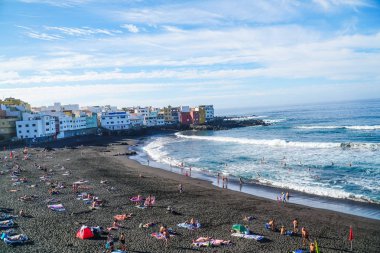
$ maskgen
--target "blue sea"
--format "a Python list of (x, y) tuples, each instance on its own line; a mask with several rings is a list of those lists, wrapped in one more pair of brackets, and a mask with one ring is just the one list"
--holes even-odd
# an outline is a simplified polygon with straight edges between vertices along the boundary
[(271, 124), (270, 126), (257, 126), (218, 131), (187, 131), (169, 135), (153, 136), (144, 142), (142, 149), (149, 157), (158, 163), (175, 167), (183, 163), (185, 168), (209, 175), (214, 175), (222, 173), (231, 177), (242, 178), (246, 182), (271, 186), (289, 191), (301, 192), (314, 195), (339, 199), (349, 199), (354, 201), (380, 204), (380, 100), (359, 101), (282, 107), (274, 108), (255, 108), (235, 109), (220, 111), (216, 110), (216, 114), (261, 119)]

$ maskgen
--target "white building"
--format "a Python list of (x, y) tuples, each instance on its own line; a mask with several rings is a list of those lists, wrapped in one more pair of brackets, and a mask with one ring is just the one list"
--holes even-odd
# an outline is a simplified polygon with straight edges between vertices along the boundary
[(56, 118), (48, 115), (33, 114), (27, 113), (23, 113), (23, 120), (16, 122), (16, 129), (17, 137), (21, 139), (36, 138), (52, 136), (56, 135)]
[(129, 129), (131, 125), (130, 114), (124, 111), (119, 111), (117, 112), (105, 112), (101, 114), (101, 127), (102, 127), (109, 130), (122, 130)]
[(137, 128), (143, 126), (144, 124), (144, 116), (136, 113), (131, 113), (130, 116), (130, 121), (131, 127)]
[(189, 113), (190, 111), (190, 106), (180, 106), (180, 112)]
[(206, 121), (212, 120), (214, 117), (214, 109), (213, 105), (202, 105), (198, 107), (203, 107), (205, 112), (205, 117)]
[(135, 113), (144, 117), (148, 117), (150, 112), (150, 111), (149, 107), (135, 107), (134, 109), (134, 113)]
[(148, 127), (156, 126), (157, 124), (157, 118), (158, 112), (156, 111), (150, 111), (148, 115), (149, 116), (144, 116), (144, 125)]
[(165, 118), (164, 113), (158, 113), (157, 118), (157, 126), (161, 126), (165, 125)]

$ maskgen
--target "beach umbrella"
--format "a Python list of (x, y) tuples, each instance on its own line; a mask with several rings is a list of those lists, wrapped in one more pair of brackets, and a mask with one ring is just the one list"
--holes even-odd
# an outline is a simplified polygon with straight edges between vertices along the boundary
[(248, 229), (243, 225), (239, 224), (235, 224), (232, 226), (232, 230), (236, 231), (240, 233), (244, 233), (248, 232)]
[(318, 244), (316, 240), (315, 241), (315, 247), (316, 253), (320, 253)]
[(348, 240), (350, 241), (351, 245), (351, 252), (353, 248), (353, 244), (354, 236), (352, 226), (350, 226), (349, 235)]

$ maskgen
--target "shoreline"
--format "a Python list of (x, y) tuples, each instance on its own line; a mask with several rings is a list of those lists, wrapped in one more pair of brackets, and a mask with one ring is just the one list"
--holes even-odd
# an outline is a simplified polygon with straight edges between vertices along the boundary
[[(291, 195), (290, 202), (308, 207), (316, 208), (338, 212), (376, 220), (380, 220), (380, 204), (357, 200), (331, 197), (312, 194), (290, 189), (281, 188), (269, 185), (258, 184), (252, 181), (246, 182), (241, 186), (238, 178), (229, 176), (229, 180), (228, 189), (237, 192), (243, 192), (258, 197), (270, 200), (275, 201), (277, 196), (284, 192), (288, 191)], [(136, 138), (137, 144), (128, 149), (137, 152), (137, 155), (131, 156), (130, 159), (135, 160), (146, 167), (144, 163), (148, 158), (150, 161), (150, 167), (175, 173), (184, 175), (188, 168), (182, 168), (178, 166), (170, 166), (155, 160), (141, 148), (148, 141), (151, 136), (144, 137)], [(217, 181), (217, 176), (206, 171), (192, 171), (190, 177), (206, 181), (219, 188), (222, 188), (222, 183)]]
[[(378, 252), (380, 241), (380, 221), (326, 210), (307, 207), (291, 203), (279, 206), (275, 201), (242, 193), (219, 188), (206, 181), (142, 165), (126, 156), (114, 156), (135, 144), (137, 139), (111, 138), (98, 138), (85, 144), (75, 141), (73, 146), (46, 151), (41, 148), (30, 148), (31, 159), (26, 161), (19, 159), (18, 162), (23, 170), (21, 175), (28, 178), (28, 182), (14, 187), (8, 173), (0, 176), (0, 189), (4, 194), (0, 195), (1, 208), (8, 208), (12, 214), (16, 214), (20, 209), (24, 209), (30, 217), (20, 217), (15, 220), (18, 226), (16, 230), (27, 234), (32, 243), (14, 247), (8, 247), (0, 242), (0, 253), (41, 252), (57, 253), (61, 252), (74, 253), (103, 252), (106, 236), (93, 240), (80, 240), (74, 236), (81, 225), (109, 227), (112, 223), (114, 214), (133, 213), (132, 218), (122, 222), (123, 228), (111, 232), (116, 239), (121, 231), (126, 234), (128, 252), (190, 252), (199, 251), (190, 246), (192, 241), (201, 236), (211, 236), (218, 239), (231, 240), (232, 246), (200, 249), (204, 252), (266, 252), (287, 252), (302, 248), (302, 240), (299, 235), (290, 237), (264, 229), (264, 224), (271, 218), (275, 218), (279, 226), (284, 225), (290, 230), (292, 218), (298, 218), (301, 226), (309, 229), (312, 240), (317, 240), (322, 252), (348, 252), (350, 246), (347, 240), (349, 226), (353, 226), (355, 235), (354, 252)], [(49, 169), (53, 182), (66, 182), (68, 187), (60, 190), (61, 194), (53, 196), (60, 199), (67, 211), (61, 213), (53, 212), (47, 208), (46, 199), (52, 197), (48, 192), (50, 186), (39, 178), (46, 173), (34, 167), (35, 161)], [(77, 195), (72, 192), (71, 183), (82, 179), (88, 180), (89, 191), (107, 202), (106, 206), (97, 210), (90, 210), (84, 202), (76, 199)], [(139, 228), (139, 224), (154, 222), (170, 226), (180, 234), (171, 239), (167, 249), (162, 241), (151, 237), (151, 232), (158, 232), (159, 226), (146, 229)], [(230, 230), (232, 225), (237, 223), (246, 224), (255, 233), (265, 237), (265, 241), (260, 242), (232, 237)], [(141, 210), (134, 207), (129, 198), (140, 194), (147, 197), (150, 193), (156, 197), (157, 205), (151, 209)], [(192, 231), (179, 228), (175, 225), (193, 217), (198, 219), (202, 225), (201, 229)], [(21, 202), (16, 199), (26, 194), (38, 196), (33, 202)], [(180, 215), (167, 214), (166, 210), (167, 206), (173, 207)], [(242, 221), (245, 215), (256, 217), (252, 222)], [(184, 186), (184, 193), (177, 192), (179, 182)], [(70, 171), (69, 176), (62, 174), (66, 170)], [(108, 184), (101, 184), (101, 180), (107, 180)], [(23, 149), (18, 149), (15, 153), (21, 153)], [(6, 170), (12, 165), (7, 162)], [(37, 184), (31, 189), (30, 184)]]

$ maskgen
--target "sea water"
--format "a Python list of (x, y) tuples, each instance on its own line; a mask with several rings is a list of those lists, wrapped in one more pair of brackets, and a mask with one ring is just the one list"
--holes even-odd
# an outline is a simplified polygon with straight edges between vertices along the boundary
[(165, 164), (174, 167), (183, 164), (185, 168), (211, 175), (219, 173), (262, 185), (268, 185), (288, 191), (295, 191), (325, 197), (340, 199), (348, 199), (360, 202), (380, 204), (380, 100), (361, 101), (281, 107), (276, 108), (242, 109), (233, 109), (215, 112), (220, 115), (248, 116), (261, 119), (271, 124), (270, 126), (257, 126), (218, 131), (187, 131), (169, 135), (155, 136), (148, 139), (143, 145), (143, 151), (152, 159), (161, 164)]

